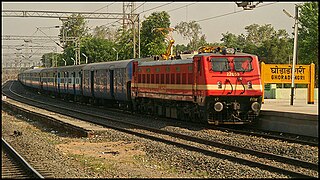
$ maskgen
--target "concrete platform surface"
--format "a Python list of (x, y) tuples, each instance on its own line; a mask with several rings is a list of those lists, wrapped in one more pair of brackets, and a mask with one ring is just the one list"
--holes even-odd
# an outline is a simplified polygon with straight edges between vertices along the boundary
[(319, 101), (315, 100), (314, 104), (307, 104), (307, 100), (295, 100), (293, 101), (293, 105), (290, 105), (290, 100), (278, 99), (264, 99), (264, 104), (262, 104), (261, 112), (262, 111), (271, 111), (284, 112), (297, 113), (314, 115), (318, 115), (318, 102)]

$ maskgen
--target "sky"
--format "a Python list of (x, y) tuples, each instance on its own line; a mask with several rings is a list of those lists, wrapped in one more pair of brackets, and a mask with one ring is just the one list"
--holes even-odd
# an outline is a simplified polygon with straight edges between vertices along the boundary
[[(269, 24), (277, 31), (284, 28), (292, 38), (294, 19), (287, 16), (283, 11), (284, 9), (294, 16), (295, 12), (295, 4), (302, 2), (277, 2), (269, 1), (260, 3), (252, 10), (244, 10), (236, 5), (235, 1), (225, 2), (197, 2), (189, 1), (183, 2), (163, 1), (145, 2), (136, 0), (135, 5), (136, 8), (135, 13), (140, 14), (141, 22), (153, 12), (157, 12), (166, 11), (170, 15), (171, 27), (173, 27), (182, 21), (188, 22), (195, 21), (200, 25), (202, 34), (205, 34), (206, 42), (219, 42), (222, 37), (222, 33), (232, 33), (236, 35), (246, 34), (245, 27), (254, 24), (262, 25)], [(69, 11), (93, 12), (106, 13), (123, 13), (123, 2), (114, 1), (78, 2), (53, 2), (38, 2), (24, 2), (10, 1), (2, 2), (2, 10), (14, 10)], [(37, 36), (58, 36), (60, 30), (56, 28), (49, 28), (63, 24), (58, 18), (42, 18), (20, 17), (2, 17), (2, 35)], [(96, 26), (109, 25), (116, 20), (87, 20), (89, 27), (93, 28)], [(173, 37), (175, 40), (175, 44), (188, 44), (187, 40), (177, 33), (173, 32)], [(7, 45), (11, 44), (20, 45), (24, 43), (23, 41), (2, 40), (2, 45)], [(44, 45), (54, 45), (54, 41), (41, 42)], [(120, 26), (122, 24), (116, 23), (112, 23), (116, 26)], [(43, 33), (36, 29), (37, 27), (42, 29)], [(5, 52), (14, 51), (6, 48)]]

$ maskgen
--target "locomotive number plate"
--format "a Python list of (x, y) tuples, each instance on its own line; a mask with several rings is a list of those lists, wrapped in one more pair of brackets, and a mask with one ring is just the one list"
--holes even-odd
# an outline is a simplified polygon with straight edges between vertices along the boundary
[(240, 74), (241, 73), (235, 72), (227, 72), (227, 76), (239, 76)]

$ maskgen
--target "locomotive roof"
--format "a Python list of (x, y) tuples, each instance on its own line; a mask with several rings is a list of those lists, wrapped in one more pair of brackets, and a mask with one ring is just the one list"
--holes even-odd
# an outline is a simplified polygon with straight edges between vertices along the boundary
[(133, 59), (129, 59), (129, 60), (111, 61), (107, 62), (103, 62), (87, 64), (88, 65), (84, 66), (83, 70), (99, 69), (103, 69), (118, 68), (123, 68), (127, 67), (129, 63), (133, 61)]
[(24, 71), (23, 73), (38, 73), (42, 70), (44, 69), (42, 68), (37, 68), (33, 69), (29, 69)]
[(66, 71), (70, 70), (74, 70), (81, 69), (88, 64), (83, 64), (79, 65), (65, 66), (59, 67), (58, 71), (59, 70), (68, 70)]
[(255, 56), (255, 55), (247, 53), (239, 52), (234, 53), (236, 54), (226, 54), (226, 55), (219, 53), (202, 53), (194, 55), (194, 57), (199, 56)]
[(193, 59), (184, 59), (182, 60), (163, 60), (155, 61), (143, 62), (139, 62), (138, 66), (148, 66), (163, 65), (167, 65), (182, 64), (188, 64), (192, 63)]
[(51, 72), (56, 70), (57, 68), (58, 67), (53, 67), (51, 68), (46, 68), (42, 69), (41, 73), (44, 72)]

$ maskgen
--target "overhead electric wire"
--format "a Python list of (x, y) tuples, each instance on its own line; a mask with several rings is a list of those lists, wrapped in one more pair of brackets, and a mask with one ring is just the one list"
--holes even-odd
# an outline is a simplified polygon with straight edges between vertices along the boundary
[(136, 8), (131, 12), (133, 12), (139, 8), (147, 2), (145, 2), (141, 4)]
[[(220, 15), (207, 18), (206, 18), (199, 20), (198, 20), (194, 22), (199, 22), (208, 20), (220, 17), (226, 16), (232, 14), (234, 14), (245, 11), (246, 10), (241, 10), (233, 12), (232, 12)], [(273, 3), (268, 4), (257, 6), (259, 7), (254, 7), (257, 8), (258, 8), (270, 5), (277, 3), (275, 2)]]
[(112, 3), (107, 5), (94, 11), (93, 13), (94, 13), (102, 9), (110, 6), (111, 5), (115, 3), (115, 2)]
[[(94, 13), (102, 9), (110, 6), (116, 2), (114, 2), (112, 3), (107, 5), (103, 7), (98, 9), (91, 13)], [(92, 26), (87, 29), (92, 30), (93, 24)], [(103, 25), (102, 24), (102, 26), (103, 26)]]
[[(148, 11), (162, 7), (170, 4), (174, 2), (169, 2), (171, 3), (167, 3), (153, 8), (151, 8), (147, 10), (142, 11), (142, 12), (136, 14), (140, 14)], [(109, 25), (110, 26), (114, 24), (119, 21), (121, 20), (116, 20), (118, 21), (114, 21), (110, 23), (105, 24), (104, 26)], [(134, 10), (138, 9), (140, 7), (147, 2), (144, 2), (144, 3), (140, 5), (136, 8)]]
[(182, 6), (181, 7), (169, 10), (166, 12), (169, 12), (177, 10), (183, 8), (196, 4), (198, 2), (194, 2), (196, 3), (193, 3)]
[(162, 7), (173, 3), (174, 2), (169, 2), (171, 3), (168, 3), (161, 5), (158, 6), (147, 10), (145, 10), (137, 14), (140, 14), (148, 11)]

